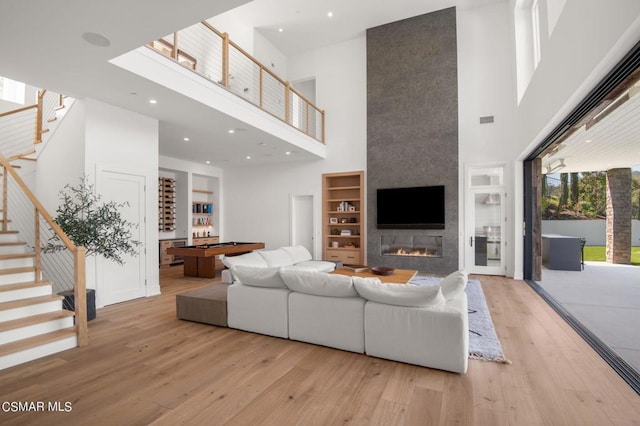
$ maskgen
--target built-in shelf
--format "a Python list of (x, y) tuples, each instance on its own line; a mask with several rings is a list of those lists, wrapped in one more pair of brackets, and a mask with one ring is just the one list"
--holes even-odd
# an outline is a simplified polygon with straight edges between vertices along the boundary
[[(328, 260), (359, 264), (366, 262), (365, 249), (366, 245), (363, 233), (365, 229), (364, 204), (364, 171), (323, 174), (323, 259)], [(350, 231), (352, 235), (340, 235), (345, 231)]]
[(209, 236), (213, 230), (214, 220), (213, 221), (214, 207), (212, 200), (213, 191), (201, 189), (192, 189), (193, 194), (203, 194), (196, 198), (198, 199), (192, 202), (192, 235), (194, 239), (200, 237), (200, 238)]

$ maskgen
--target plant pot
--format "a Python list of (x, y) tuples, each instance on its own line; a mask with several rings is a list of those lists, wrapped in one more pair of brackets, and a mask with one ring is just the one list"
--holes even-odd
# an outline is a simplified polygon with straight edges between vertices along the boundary
[[(95, 295), (95, 289), (86, 289), (86, 305), (87, 321), (89, 321), (96, 318)], [(58, 295), (64, 296), (63, 304), (63, 308), (70, 311), (75, 311), (75, 295), (73, 289), (68, 291), (59, 292)]]

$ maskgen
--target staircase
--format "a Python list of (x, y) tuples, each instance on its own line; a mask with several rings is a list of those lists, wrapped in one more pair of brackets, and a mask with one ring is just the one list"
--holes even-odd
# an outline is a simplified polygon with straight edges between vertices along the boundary
[[(47, 124), (52, 123), (53, 119), (42, 113), (42, 96), (39, 96), (35, 127), (35, 139), (32, 135), (31, 148), (25, 149), (24, 141), (15, 142), (15, 138), (5, 135), (11, 133), (11, 126), (5, 126), (0, 132), (1, 205), (0, 210), (0, 370), (62, 351), (87, 344), (86, 297), (84, 282), (84, 249), (73, 244), (46, 211), (17, 173), (11, 162), (23, 160), (35, 160), (36, 144), (42, 143), (42, 134), (47, 132)], [(45, 241), (55, 234), (67, 246), (66, 264), (54, 265), (54, 269), (73, 269), (66, 274), (73, 277), (73, 282), (67, 285), (75, 291), (75, 312), (63, 309), (64, 296), (54, 294), (53, 281), (43, 279), (43, 254), (40, 249), (41, 241)], [(4, 140), (12, 140), (10, 145), (5, 144)], [(4, 153), (11, 154), (9, 159), (5, 158)], [(6, 118), (10, 113), (0, 114)]]
[(26, 243), (19, 240), (19, 233), (15, 231), (0, 231), (0, 369), (6, 368), (77, 346), (78, 341), (74, 325), (73, 312), (62, 309), (62, 296), (52, 295), (52, 281), (43, 281), (36, 271), (35, 262), (35, 253), (27, 252)]

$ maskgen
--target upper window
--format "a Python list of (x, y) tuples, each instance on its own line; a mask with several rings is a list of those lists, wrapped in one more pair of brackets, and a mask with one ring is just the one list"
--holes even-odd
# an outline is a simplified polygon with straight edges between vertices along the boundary
[(0, 77), (0, 99), (10, 102), (16, 103), (24, 105), (25, 103), (25, 95), (26, 89), (24, 83), (18, 82), (4, 77)]
[(532, 30), (532, 42), (533, 64), (534, 70), (540, 62), (541, 53), (540, 42), (540, 17), (539, 4), (538, 0), (534, 0), (531, 8)]
[(518, 99), (521, 99), (540, 61), (542, 55), (541, 48), (541, 17), (544, 13), (541, 9), (539, 0), (517, 0), (514, 9), (515, 39), (516, 45), (516, 56)]

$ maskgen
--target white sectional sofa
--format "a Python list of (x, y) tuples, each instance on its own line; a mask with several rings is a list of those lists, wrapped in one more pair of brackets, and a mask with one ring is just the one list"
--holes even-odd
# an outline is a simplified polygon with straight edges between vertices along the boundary
[(222, 278), (222, 282), (229, 284), (237, 278), (233, 276), (233, 267), (238, 266), (269, 267), (278, 267), (289, 266), (300, 269), (323, 272), (332, 272), (335, 268), (335, 263), (321, 260), (313, 260), (309, 251), (303, 246), (287, 246), (271, 250), (260, 250), (236, 256), (226, 256), (221, 260), (228, 270), (223, 270)]
[(322, 345), (383, 358), (460, 373), (467, 372), (468, 356), (468, 317), (466, 292), (467, 274), (460, 270), (445, 278), (439, 286), (420, 286), (397, 284), (384, 284), (375, 278), (351, 277), (289, 266), (260, 266), (234, 265), (232, 269), (235, 282), (228, 288), (227, 301), (228, 325), (233, 328)]

